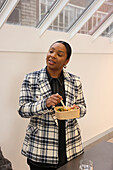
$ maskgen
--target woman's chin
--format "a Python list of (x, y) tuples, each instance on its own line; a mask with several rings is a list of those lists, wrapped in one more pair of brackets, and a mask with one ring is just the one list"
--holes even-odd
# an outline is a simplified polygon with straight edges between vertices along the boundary
[(47, 64), (47, 67), (50, 69), (55, 69), (55, 65), (53, 64)]

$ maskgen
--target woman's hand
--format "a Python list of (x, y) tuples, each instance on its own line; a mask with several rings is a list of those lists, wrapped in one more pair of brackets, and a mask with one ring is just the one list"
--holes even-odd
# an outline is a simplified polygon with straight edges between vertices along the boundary
[(72, 109), (77, 108), (78, 110), (79, 107), (77, 105), (73, 104), (70, 108)]
[(47, 99), (46, 104), (47, 107), (58, 105), (56, 104), (60, 103), (61, 99), (62, 101), (62, 96), (61, 96), (57, 93), (52, 95)]

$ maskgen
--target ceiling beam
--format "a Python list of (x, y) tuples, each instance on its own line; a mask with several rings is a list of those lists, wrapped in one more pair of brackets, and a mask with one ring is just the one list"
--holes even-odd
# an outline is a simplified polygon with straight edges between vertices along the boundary
[(68, 33), (69, 31), (70, 35), (69, 37), (70, 39), (74, 37), (72, 36), (76, 36), (75, 35), (84, 25), (91, 17), (99, 8), (104, 2), (106, 0), (95, 0), (95, 1), (91, 3), (91, 4), (83, 13), (78, 19), (72, 26), (69, 30)]
[(113, 15), (112, 13), (109, 17), (108, 19), (107, 17), (107, 21), (106, 19), (101, 26), (95, 31), (92, 37), (93, 41), (94, 40), (105, 31), (105, 28), (106, 30), (108, 26), (109, 27), (113, 21)]
[(70, 0), (60, 0), (58, 1), (59, 0), (55, 1), (55, 2), (51, 7), (49, 11), (48, 10), (44, 17), (39, 23), (37, 26), (39, 29), (39, 36), (42, 36), (47, 29), (50, 25), (55, 19), (62, 10), (66, 5), (69, 1)]
[(5, 3), (4, 7), (0, 13), (0, 28), (1, 28), (8, 18), (16, 6), (18, 4), (19, 0), (8, 0), (6, 4)]

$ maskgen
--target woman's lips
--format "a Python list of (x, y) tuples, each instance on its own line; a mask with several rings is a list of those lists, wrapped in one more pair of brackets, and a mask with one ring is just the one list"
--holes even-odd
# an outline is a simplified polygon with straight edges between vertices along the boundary
[(56, 63), (52, 60), (48, 60), (48, 63), (52, 65)]

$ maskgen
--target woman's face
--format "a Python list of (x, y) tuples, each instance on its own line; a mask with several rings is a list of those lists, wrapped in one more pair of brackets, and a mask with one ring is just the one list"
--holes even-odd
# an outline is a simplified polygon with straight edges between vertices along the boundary
[(67, 51), (65, 46), (61, 43), (56, 43), (52, 45), (49, 50), (47, 54), (46, 62), (47, 64), (47, 68), (53, 70), (57, 70), (55, 71), (59, 70), (62, 70), (65, 64), (66, 65), (69, 61), (69, 59), (67, 59)]

